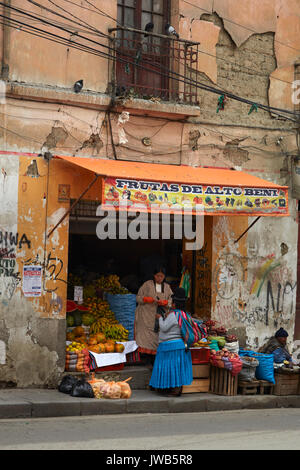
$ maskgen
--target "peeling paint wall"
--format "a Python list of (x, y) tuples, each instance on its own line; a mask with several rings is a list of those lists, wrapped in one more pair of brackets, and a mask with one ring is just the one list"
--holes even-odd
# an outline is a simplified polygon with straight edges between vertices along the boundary
[[(0, 220), (0, 386), (16, 386), (22, 388), (33, 386), (48, 387), (55, 387), (64, 369), (65, 361), (66, 302), (68, 253), (68, 216), (48, 239), (47, 235), (66, 212), (69, 206), (68, 202), (59, 202), (59, 184), (70, 184), (72, 198), (77, 198), (89, 183), (92, 177), (89, 172), (83, 171), (78, 182), (78, 172), (68, 165), (54, 161), (48, 162), (41, 157), (36, 156), (35, 161), (36, 172), (28, 171), (28, 167), (32, 166), (32, 157), (10, 154), (0, 157), (1, 179), (0, 189), (2, 202)], [(29, 265), (41, 265), (43, 269), (42, 296), (36, 298), (23, 296), (23, 267)], [(100, 197), (101, 189), (98, 185), (86, 195), (94, 200)]]
[[(232, 218), (227, 217), (220, 217), (215, 220), (214, 234), (215, 260), (214, 271), (212, 283), (214, 304), (213, 317), (231, 329), (242, 331), (242, 344), (256, 348), (262, 346), (281, 326), (289, 332), (289, 345), (293, 348), (293, 337), (295, 318), (297, 275), (295, 257), (295, 248), (297, 241), (297, 222), (292, 218), (260, 218), (247, 234), (237, 245), (233, 242), (244, 231), (240, 220), (234, 227)], [(249, 221), (244, 220), (244, 230), (254, 219), (249, 217)], [(291, 213), (295, 212), (295, 205), (291, 203)]]

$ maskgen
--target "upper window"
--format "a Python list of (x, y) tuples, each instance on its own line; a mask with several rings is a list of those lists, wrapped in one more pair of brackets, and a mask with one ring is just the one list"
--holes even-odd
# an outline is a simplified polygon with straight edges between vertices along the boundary
[(153, 32), (159, 34), (164, 34), (164, 25), (168, 22), (169, 14), (169, 0), (118, 0), (118, 22), (121, 26), (144, 30), (146, 25), (151, 22), (154, 24)]

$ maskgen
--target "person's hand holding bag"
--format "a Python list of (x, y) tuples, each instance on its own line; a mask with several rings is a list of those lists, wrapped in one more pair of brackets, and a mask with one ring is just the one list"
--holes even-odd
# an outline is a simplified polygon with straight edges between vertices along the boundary
[(168, 304), (168, 300), (158, 300), (157, 304), (160, 306), (167, 306)]
[(144, 303), (152, 303), (154, 302), (154, 298), (150, 297), (144, 297), (143, 300)]

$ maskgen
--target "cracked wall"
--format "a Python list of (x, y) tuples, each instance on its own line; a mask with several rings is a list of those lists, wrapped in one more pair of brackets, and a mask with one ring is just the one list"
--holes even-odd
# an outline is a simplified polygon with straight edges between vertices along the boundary
[[(69, 201), (59, 201), (59, 185), (69, 184), (71, 189), (70, 197), (77, 198), (87, 186), (94, 175), (84, 170), (78, 179), (78, 172), (68, 165), (59, 165), (53, 159), (49, 163), (40, 156), (35, 157), (36, 172), (28, 171), (32, 164), (32, 157), (8, 154), (0, 157), (0, 191), (2, 203), (0, 217), (0, 387), (15, 387), (24, 388), (33, 386), (55, 388), (64, 370), (65, 362), (66, 300), (68, 256), (68, 218), (63, 221), (48, 239), (47, 235), (69, 208)], [(42, 295), (37, 297), (25, 296), (23, 290), (23, 266), (43, 266)], [(86, 195), (94, 201), (101, 196), (101, 186), (97, 186)]]

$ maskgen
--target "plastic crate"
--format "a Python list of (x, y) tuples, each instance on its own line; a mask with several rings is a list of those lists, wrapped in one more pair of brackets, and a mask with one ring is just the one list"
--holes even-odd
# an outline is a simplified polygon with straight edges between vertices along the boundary
[(119, 363), (121, 364), (117, 364), (101, 367), (96, 368), (94, 371), (95, 372), (109, 371), (120, 370), (124, 369), (124, 363)]
[(207, 363), (209, 362), (210, 354), (210, 348), (206, 347), (202, 347), (204, 348), (190, 348), (191, 352), (192, 362), (192, 364), (200, 364)]

